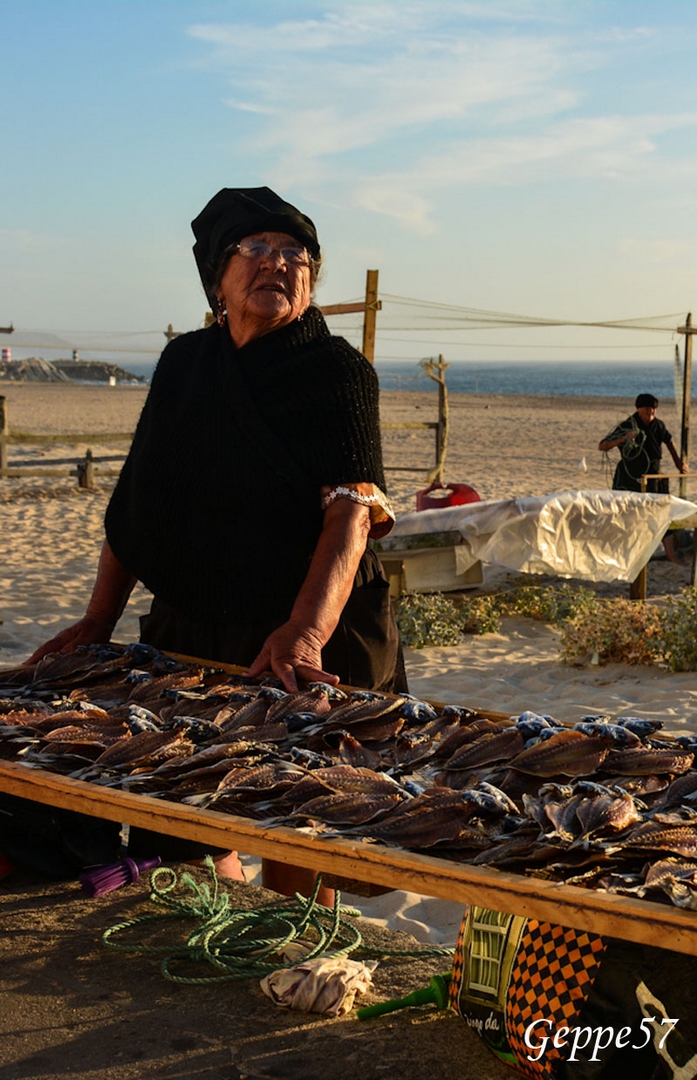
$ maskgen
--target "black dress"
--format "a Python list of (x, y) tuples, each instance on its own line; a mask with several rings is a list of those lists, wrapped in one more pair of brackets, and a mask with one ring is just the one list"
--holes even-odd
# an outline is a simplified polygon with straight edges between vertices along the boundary
[[(162, 354), (129, 454), (107, 510), (105, 522), (108, 541), (119, 562), (154, 593), (152, 612), (141, 620), (141, 640), (171, 652), (245, 666), (255, 658), (269, 633), (286, 621), (308, 569), (322, 526), (321, 489), (350, 483), (371, 483), (384, 490), (376, 374), (365, 358), (342, 339), (330, 335), (319, 309), (310, 308), (301, 319), (236, 350), (227, 330), (214, 326), (173, 340)], [(407, 691), (403, 656), (384, 572), (374, 551), (364, 553), (351, 594), (336, 630), (322, 652), (322, 664), (348, 685), (395, 692)], [(201, 846), (163, 839), (158, 849), (133, 829), (131, 852), (189, 859), (202, 853)]]

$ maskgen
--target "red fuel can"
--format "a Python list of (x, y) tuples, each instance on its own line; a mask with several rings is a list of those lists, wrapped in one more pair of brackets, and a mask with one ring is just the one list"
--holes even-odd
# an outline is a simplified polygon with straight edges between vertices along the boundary
[(473, 502), (481, 501), (480, 497), (476, 490), (466, 483), (457, 483), (445, 484), (438, 482), (434, 482), (426, 488), (416, 493), (416, 511), (431, 509), (441, 509)]

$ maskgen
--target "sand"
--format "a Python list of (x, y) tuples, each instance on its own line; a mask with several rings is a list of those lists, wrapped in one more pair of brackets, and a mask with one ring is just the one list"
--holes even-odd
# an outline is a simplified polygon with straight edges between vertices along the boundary
[[(408, 1077), (414, 1080), (505, 1080), (515, 1074), (489, 1052), (454, 1012), (424, 1005), (360, 1023), (353, 1012), (337, 1019), (279, 1008), (263, 995), (257, 978), (207, 985), (176, 985), (160, 975), (160, 956), (123, 954), (103, 948), (102, 932), (118, 923), (159, 911), (148, 900), (147, 879), (94, 900), (85, 896), (76, 883), (42, 883), (18, 872), (0, 882), (0, 991), (4, 1005), (0, 1017), (0, 1080), (338, 1080)], [(381, 958), (368, 993), (356, 1001), (356, 1006), (395, 999), (427, 986), (431, 977), (449, 970), (449, 957), (428, 955), (417, 958)], [(380, 950), (412, 950), (416, 944), (408, 935), (376, 928), (359, 919), (361, 940)], [(233, 910), (277, 902), (278, 896), (254, 887), (225, 883)], [(176, 921), (157, 941), (176, 944), (184, 935)], [(176, 966), (179, 974), (208, 978), (214, 969), (202, 964), (195, 969)], [(208, 881), (202, 872), (190, 871), (204, 886)], [(132, 941), (148, 941), (146, 928)]]

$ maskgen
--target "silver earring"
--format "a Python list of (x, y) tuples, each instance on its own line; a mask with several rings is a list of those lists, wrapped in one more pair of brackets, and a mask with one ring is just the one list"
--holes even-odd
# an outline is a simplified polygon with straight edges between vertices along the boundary
[(227, 325), (227, 312), (225, 300), (217, 297), (217, 303), (216, 320), (219, 326), (223, 328)]

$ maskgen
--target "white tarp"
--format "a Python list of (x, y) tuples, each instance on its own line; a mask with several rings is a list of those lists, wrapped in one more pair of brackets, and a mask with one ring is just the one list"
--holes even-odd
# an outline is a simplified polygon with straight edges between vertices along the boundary
[(383, 550), (400, 548), (400, 538), (431, 533), (459, 532), (464, 541), (455, 548), (458, 572), (462, 573), (477, 561), (531, 574), (544, 574), (585, 579), (598, 582), (633, 581), (659, 545), (669, 525), (697, 516), (697, 504), (668, 495), (603, 490), (599, 491), (573, 491), (543, 496), (471, 503), (459, 506), (415, 512), (398, 518), (394, 528), (382, 543)]

